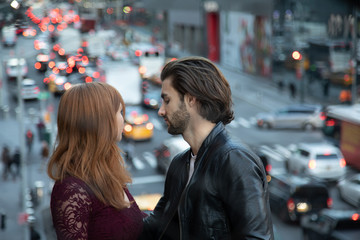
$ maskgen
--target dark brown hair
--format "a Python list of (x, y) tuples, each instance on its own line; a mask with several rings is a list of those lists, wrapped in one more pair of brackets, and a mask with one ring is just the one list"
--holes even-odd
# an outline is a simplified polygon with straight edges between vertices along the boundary
[(48, 165), (48, 174), (52, 179), (61, 181), (67, 174), (78, 178), (84, 181), (93, 191), (99, 200), (118, 209), (122, 209), (128, 205), (124, 199), (124, 189), (127, 183), (131, 182), (130, 175), (126, 169), (116, 141), (118, 133), (118, 128), (116, 118), (116, 114), (121, 104), (125, 112), (125, 104), (119, 92), (113, 87), (105, 83), (94, 82), (75, 85), (66, 91), (61, 98), (58, 110), (58, 115), (57, 119), (58, 131), (55, 148)]
[(232, 101), (230, 85), (221, 72), (211, 61), (205, 58), (193, 56), (194, 57), (187, 57), (172, 61), (166, 64), (163, 69), (161, 75), (161, 79), (163, 82), (166, 78), (170, 78), (172, 86), (179, 92), (182, 97), (187, 93), (195, 97), (200, 104), (199, 112), (202, 117), (214, 123), (222, 122), (226, 124), (230, 123), (234, 118), (234, 114), (232, 108)]

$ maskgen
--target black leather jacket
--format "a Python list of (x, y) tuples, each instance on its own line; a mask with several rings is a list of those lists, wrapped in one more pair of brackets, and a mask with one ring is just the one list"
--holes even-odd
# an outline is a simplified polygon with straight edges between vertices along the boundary
[[(185, 151), (174, 158), (170, 166), (166, 177), (164, 194), (151, 215), (144, 219), (144, 226), (143, 239), (179, 239), (183, 240), (196, 239), (273, 239), (273, 229), (269, 204), (266, 176), (262, 164), (256, 155), (244, 147), (231, 141), (222, 123), (218, 123), (203, 143), (197, 155), (194, 172), (189, 184), (186, 186), (189, 170), (190, 150)], [(169, 237), (170, 225), (177, 225), (175, 232), (173, 226)]]

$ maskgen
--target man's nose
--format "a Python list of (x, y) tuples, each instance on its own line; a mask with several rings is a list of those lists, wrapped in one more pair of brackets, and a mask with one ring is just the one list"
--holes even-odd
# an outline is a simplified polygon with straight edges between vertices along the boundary
[(162, 103), (158, 111), (158, 115), (160, 116), (164, 116), (165, 112), (163, 105)]

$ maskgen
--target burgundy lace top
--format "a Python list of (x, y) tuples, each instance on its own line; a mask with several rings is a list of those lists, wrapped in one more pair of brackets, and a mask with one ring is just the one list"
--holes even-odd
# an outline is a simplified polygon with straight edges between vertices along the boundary
[(53, 188), (51, 198), (51, 210), (53, 221), (58, 240), (69, 239), (75, 239), (79, 240), (86, 239), (120, 239), (137, 239), (142, 230), (142, 218), (146, 216), (138, 207), (129, 191), (125, 188), (125, 192), (132, 203), (130, 207), (120, 210), (104, 204), (98, 200), (90, 188), (81, 180), (69, 176), (61, 182), (57, 181)]

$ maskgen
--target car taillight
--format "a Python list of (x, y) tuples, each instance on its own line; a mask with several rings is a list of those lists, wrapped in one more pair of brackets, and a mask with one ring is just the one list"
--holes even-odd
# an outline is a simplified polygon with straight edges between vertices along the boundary
[(266, 168), (266, 172), (270, 172), (272, 168), (272, 167), (269, 163), (267, 166), (266, 164), (265, 170)]
[(326, 126), (330, 127), (335, 125), (335, 121), (332, 119), (328, 120), (327, 120), (325, 124), (326, 124)]
[(154, 151), (154, 155), (157, 157), (159, 157), (160, 153), (160, 151), (156, 149)]
[(344, 76), (344, 80), (346, 83), (350, 81), (350, 75), (346, 74)]
[(166, 150), (163, 152), (163, 156), (166, 157), (170, 157), (170, 153), (169, 150)]
[(358, 213), (354, 213), (352, 216), (352, 220), (354, 221), (358, 221), (359, 219), (359, 214)]
[(287, 207), (290, 212), (293, 212), (295, 209), (295, 203), (293, 199), (291, 197), (287, 202)]
[(346, 166), (346, 162), (344, 158), (343, 158), (341, 159), (340, 160), (340, 165), (342, 168)]
[(327, 207), (330, 208), (332, 207), (333, 203), (333, 202), (332, 198), (328, 198), (327, 201)]
[(321, 112), (320, 114), (320, 118), (321, 120), (325, 120), (326, 119), (326, 115), (325, 112)]
[(140, 50), (136, 50), (135, 52), (135, 56), (140, 57), (142, 55), (142, 51)]
[(312, 159), (312, 160), (309, 161), (308, 165), (309, 169), (315, 169), (316, 167), (316, 161)]

